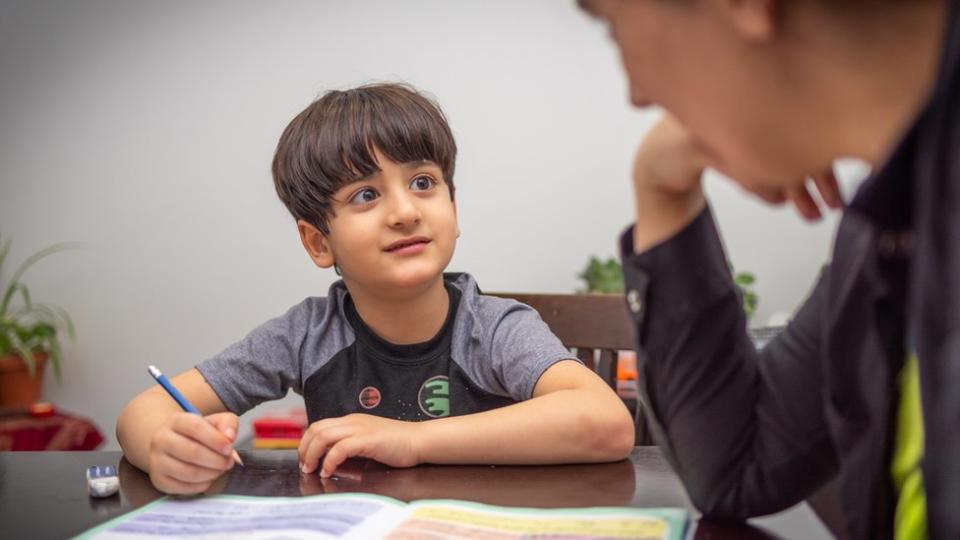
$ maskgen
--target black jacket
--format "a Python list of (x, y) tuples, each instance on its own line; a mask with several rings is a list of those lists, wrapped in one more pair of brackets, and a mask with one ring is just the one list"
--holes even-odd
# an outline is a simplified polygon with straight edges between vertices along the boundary
[(636, 326), (642, 396), (653, 435), (675, 467), (696, 506), (708, 516), (734, 520), (779, 511), (803, 500), (838, 473), (848, 531), (853, 538), (890, 538), (896, 501), (890, 471), (898, 391), (896, 376), (910, 350), (918, 354), (925, 441), (922, 465), (929, 532), (933, 538), (960, 538), (960, 103), (960, 33), (956, 0), (951, 5), (950, 24), (935, 92), (885, 166), (863, 184), (844, 214), (838, 230), (831, 265), (824, 270), (813, 291), (786, 330), (758, 353), (745, 333), (745, 318), (709, 208), (673, 238), (639, 255), (633, 254), (631, 229), (621, 241), (628, 305)]

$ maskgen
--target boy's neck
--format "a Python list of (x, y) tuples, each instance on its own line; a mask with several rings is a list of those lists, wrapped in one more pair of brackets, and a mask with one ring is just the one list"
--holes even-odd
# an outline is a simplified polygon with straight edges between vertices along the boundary
[(382, 295), (358, 285), (347, 282), (351, 297), (358, 314), (366, 325), (380, 337), (390, 343), (401, 345), (420, 343), (428, 341), (440, 331), (446, 319), (449, 308), (449, 298), (442, 275), (426, 285), (409, 290), (409, 294), (400, 297)]

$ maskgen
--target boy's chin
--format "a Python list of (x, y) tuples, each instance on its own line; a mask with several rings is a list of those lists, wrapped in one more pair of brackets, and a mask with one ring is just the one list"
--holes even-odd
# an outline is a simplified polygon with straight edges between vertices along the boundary
[(357, 279), (358, 276), (347, 280), (365, 288), (385, 297), (407, 298), (420, 292), (435, 284), (438, 280), (442, 280), (443, 269), (429, 268), (408, 268), (401, 271), (396, 271), (374, 276), (367, 275), (367, 279)]
[(415, 271), (405, 272), (389, 277), (386, 286), (400, 290), (406, 290), (415, 289), (435, 283), (437, 279), (442, 279), (442, 269), (440, 272), (423, 270), (424, 271)]

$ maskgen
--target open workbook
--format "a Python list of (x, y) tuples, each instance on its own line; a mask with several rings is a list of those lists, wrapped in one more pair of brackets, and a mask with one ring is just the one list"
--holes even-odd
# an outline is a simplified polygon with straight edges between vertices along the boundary
[(217, 495), (194, 498), (163, 498), (92, 529), (78, 538), (85, 539), (145, 539), (156, 540), (188, 538), (221, 539), (265, 539), (320, 538), (409, 540), (424, 538), (455, 538), (497, 540), (544, 538), (569, 540), (682, 539), (687, 519), (687, 511), (677, 508), (650, 508), (604, 507), (569, 509), (541, 509), (502, 507), (457, 500), (424, 500), (407, 503), (383, 496), (364, 494), (329, 494), (294, 498)]

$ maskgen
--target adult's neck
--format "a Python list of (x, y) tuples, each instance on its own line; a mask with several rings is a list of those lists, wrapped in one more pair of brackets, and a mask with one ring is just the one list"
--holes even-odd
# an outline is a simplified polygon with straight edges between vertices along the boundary
[(869, 7), (849, 8), (849, 12), (843, 12), (825, 2), (798, 2), (797, 19), (788, 30), (794, 43), (794, 67), (799, 66), (800, 77), (794, 78), (789, 83), (800, 86), (796, 95), (805, 95), (801, 116), (793, 120), (806, 123), (806, 133), (815, 132), (818, 155), (831, 159), (845, 156), (860, 157), (876, 167), (882, 165), (929, 99), (935, 85), (947, 25), (949, 5), (948, 0), (911, 0), (903, 2), (885, 1), (871, 2)]
[(345, 279), (357, 312), (369, 328), (386, 341), (396, 344), (409, 344), (425, 342), (432, 338), (441, 330), (449, 310), (449, 297), (441, 275), (427, 283), (403, 288), (401, 291), (392, 291), (388, 294), (384, 294), (372, 288), (353, 283)]

